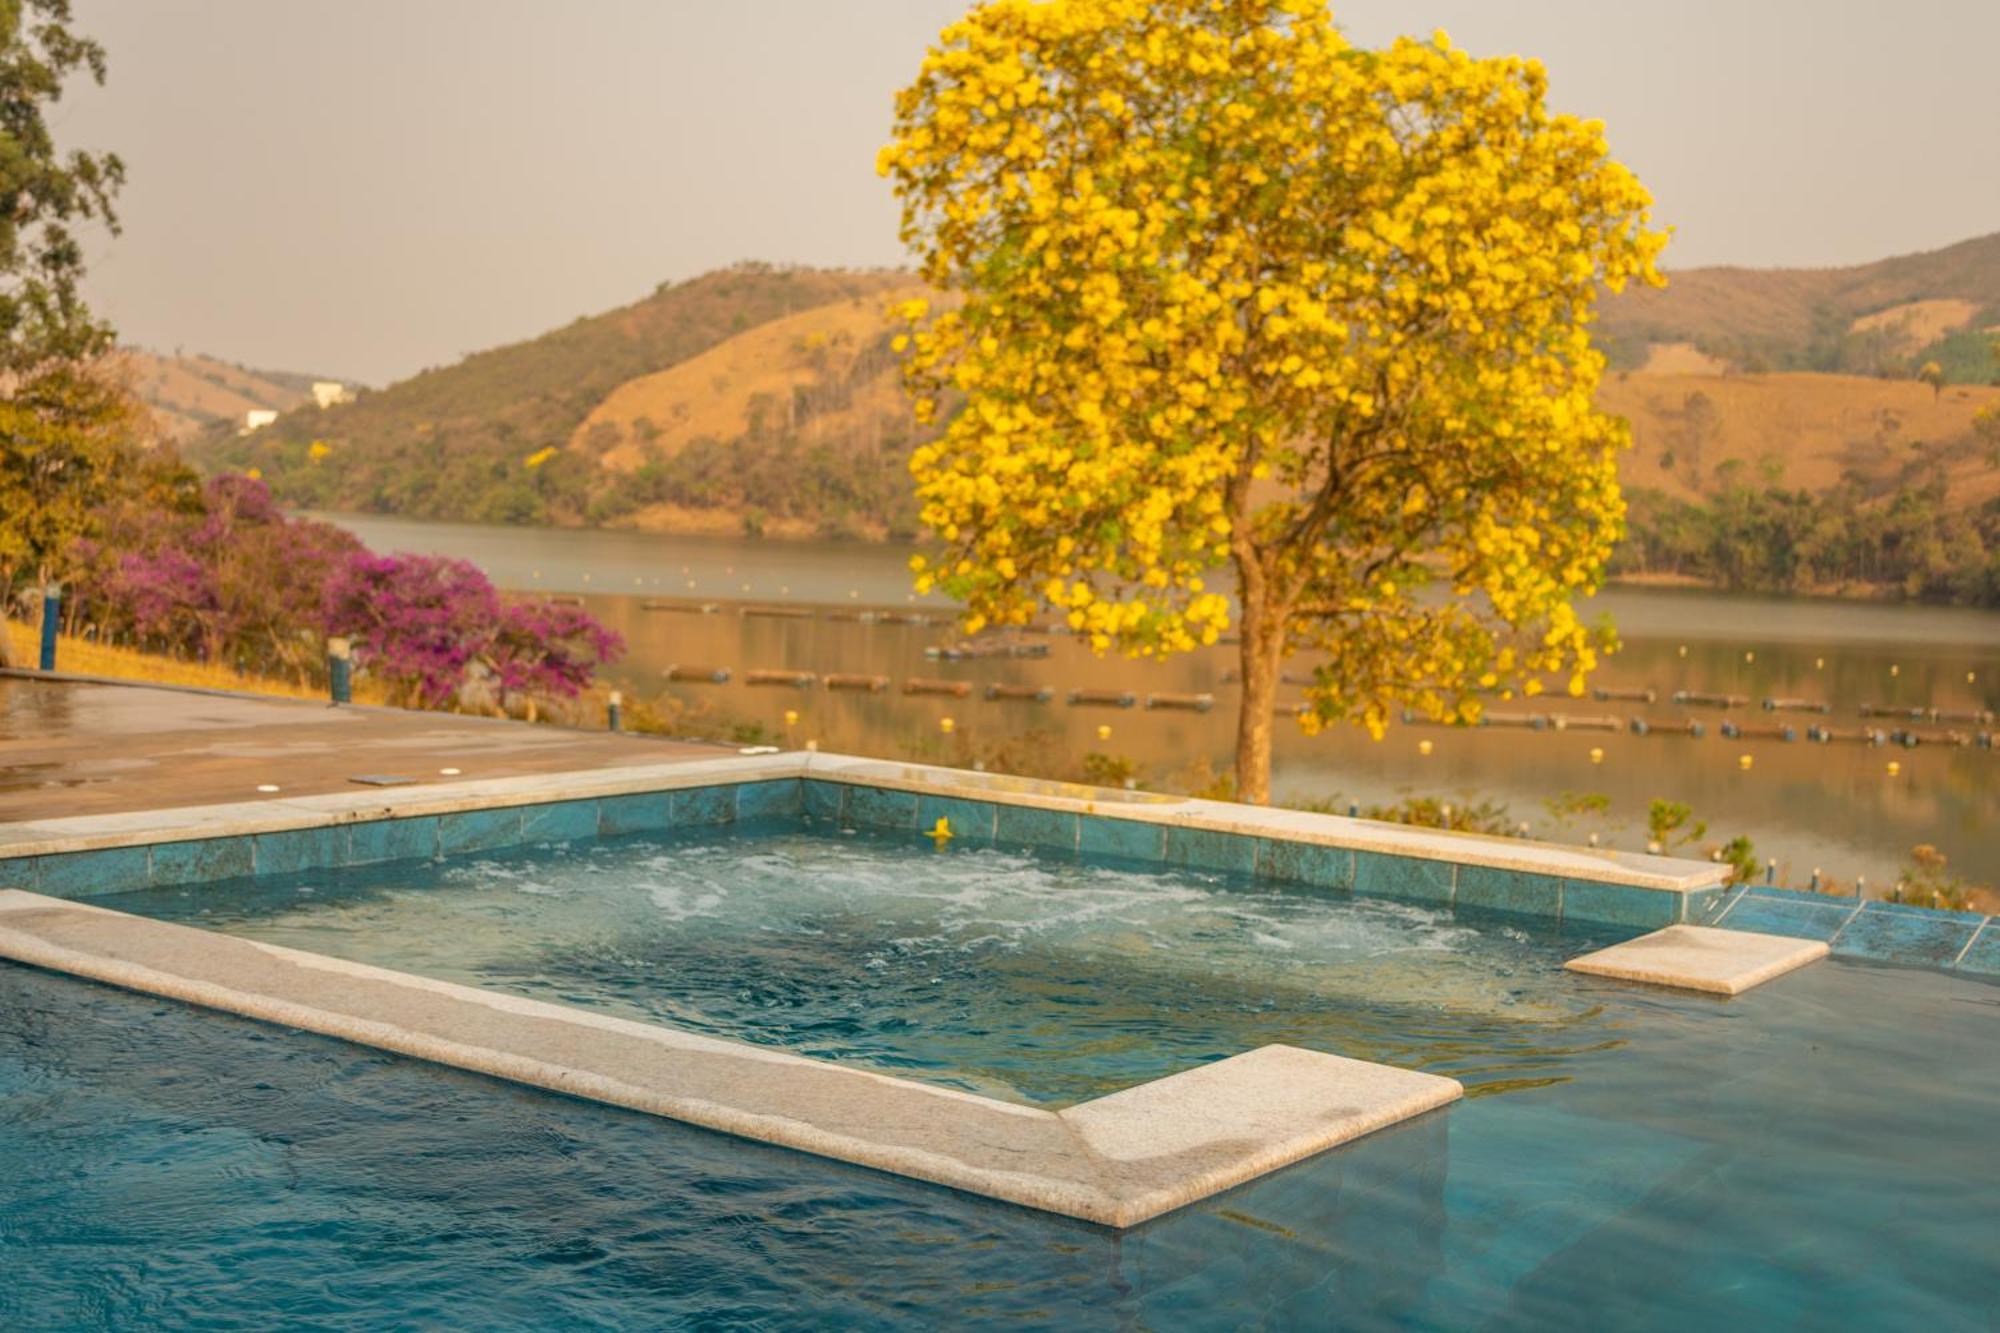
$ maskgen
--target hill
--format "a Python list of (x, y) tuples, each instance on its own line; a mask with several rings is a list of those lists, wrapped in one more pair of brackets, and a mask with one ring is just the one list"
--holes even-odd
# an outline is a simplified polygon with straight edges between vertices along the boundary
[(113, 354), (115, 371), (150, 409), (162, 439), (183, 443), (208, 430), (232, 429), (241, 424), (247, 411), (261, 409), (285, 412), (310, 402), (312, 384), (321, 377), (298, 373), (252, 369), (205, 355), (165, 355), (137, 348), (121, 348)]
[[(287, 502), (318, 508), (392, 512), (420, 517), (786, 536), (840, 535), (876, 539), (911, 533), (915, 517), (903, 464), (917, 436), (897, 384), (887, 307), (922, 290), (906, 272), (845, 273), (746, 266), (663, 287), (635, 304), (420, 375), (337, 408), (292, 410), (251, 438), (212, 428), (194, 451), (209, 465), (259, 469)], [(2000, 237), (1845, 271), (1698, 270), (1675, 276), (1671, 287), (1610, 298), (1601, 321), (1615, 338), (1638, 339), (1642, 367), (1608, 374), (1600, 401), (1632, 422), (1635, 444), (1620, 466), (1639, 519), (1714, 505), (1742, 487), (1801, 492), (1847, 506), (1889, 505), (1900, 491), (1927, 490), (1927, 512), (1970, 511), (2000, 497), (1994, 417), (1974, 423), (2000, 396), (1987, 384), (1922, 385), (1911, 378), (1795, 370), (1744, 372), (1756, 359), (1811, 360), (1816, 329), (1843, 328), (1839, 345), (1911, 357), (1977, 327), (2000, 307)]]
[[(682, 498), (689, 509), (727, 509), (737, 527), (763, 510), (825, 530), (856, 524), (858, 535), (883, 535), (887, 477), (904, 490), (894, 456), (909, 447), (907, 413), (875, 430), (880, 466), (805, 428), (815, 409), (847, 398), (846, 380), (875, 373), (889, 364), (879, 312), (887, 296), (910, 286), (908, 274), (820, 271), (748, 265), (661, 287), (640, 302), (570, 324), (531, 340), (484, 351), (333, 408), (294, 410), (248, 439), (212, 430), (191, 452), (205, 465), (259, 469), (286, 502), (321, 508), (391, 512), (421, 517), (567, 525), (631, 522), (641, 508)], [(682, 424), (650, 389), (620, 387), (676, 366), (775, 320), (836, 307), (850, 309), (847, 337), (873, 326), (879, 333), (845, 358), (829, 358), (812, 372), (819, 391), (786, 378), (745, 377), (734, 390), (713, 389), (711, 396), (740, 396), (742, 431), (688, 438), (671, 457), (650, 445), (651, 432), (677, 430)]]
[(2000, 232), (1935, 251), (1887, 259), (1856, 267), (1810, 270), (1760, 270), (1720, 267), (1675, 271), (1664, 289), (1634, 288), (1604, 301), (1597, 332), (1619, 369), (1640, 369), (1661, 348), (1685, 347), (1740, 371), (1810, 371), (1907, 377), (1929, 360), (1938, 362), (1950, 382), (1987, 384), (2000, 381), (2000, 366), (1989, 349), (2000, 332)]

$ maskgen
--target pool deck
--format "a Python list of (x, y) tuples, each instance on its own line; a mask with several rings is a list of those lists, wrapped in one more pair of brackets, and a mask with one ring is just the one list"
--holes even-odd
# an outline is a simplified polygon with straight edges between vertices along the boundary
[[(586, 732), (486, 718), (371, 707), (333, 707), (311, 701), (0, 672), (0, 826), (60, 818), (257, 801), (363, 790), (353, 779), (366, 776), (407, 776), (422, 784), (652, 765), (735, 753), (733, 748), (634, 735)], [(259, 793), (263, 785), (278, 786), (278, 793)]]

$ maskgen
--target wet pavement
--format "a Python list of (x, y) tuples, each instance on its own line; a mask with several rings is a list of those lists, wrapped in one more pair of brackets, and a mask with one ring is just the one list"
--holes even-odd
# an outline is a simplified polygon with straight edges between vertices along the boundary
[(0, 823), (358, 790), (357, 777), (393, 777), (428, 782), (651, 764), (730, 753), (729, 748), (650, 737), (581, 732), (502, 720), (375, 708), (335, 708), (314, 702), (0, 674)]

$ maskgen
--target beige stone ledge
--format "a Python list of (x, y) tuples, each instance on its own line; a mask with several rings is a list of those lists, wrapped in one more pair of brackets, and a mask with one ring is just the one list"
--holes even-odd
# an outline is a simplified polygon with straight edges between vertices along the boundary
[(1690, 925), (1675, 925), (1566, 962), (1571, 971), (1614, 979), (1733, 996), (1829, 955), (1827, 943), (1783, 936)]
[(788, 1053), (416, 976), (18, 891), (0, 891), (0, 957), (739, 1135), (1112, 1227), (1127, 1227), (1454, 1100), (1463, 1090), (1451, 1079), (1289, 1047), (1268, 1046), (1057, 1112), (1003, 1101)]
[(1144, 793), (832, 754), (792, 752), (773, 755), (700, 758), (651, 765), (549, 773), (215, 805), (56, 819), (0, 826), (0, 856), (32, 856), (158, 842), (247, 835), (378, 819), (423, 816), (534, 803), (796, 777), (1312, 843), (1347, 849), (1682, 893), (1723, 884), (1729, 869), (1714, 863), (1426, 829), (1332, 815)]

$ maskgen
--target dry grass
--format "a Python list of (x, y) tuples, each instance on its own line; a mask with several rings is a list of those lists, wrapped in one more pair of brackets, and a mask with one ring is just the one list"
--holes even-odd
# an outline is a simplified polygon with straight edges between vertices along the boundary
[[(730, 441), (749, 431), (752, 399), (762, 396), (775, 403), (789, 402), (795, 389), (811, 386), (841, 369), (890, 326), (886, 306), (905, 298), (931, 295), (921, 285), (913, 284), (871, 297), (835, 302), (759, 325), (675, 366), (622, 383), (594, 408), (571, 438), (570, 449), (587, 451), (592, 429), (606, 422), (618, 427), (624, 439), (601, 456), (603, 467), (629, 473), (644, 463), (644, 453), (632, 427), (643, 417), (657, 429), (656, 446), (668, 457), (696, 438)], [(884, 375), (865, 387), (848, 410), (815, 418), (814, 429), (838, 437), (846, 418), (857, 420), (902, 409), (895, 375)]]
[[(64, 635), (58, 642), (57, 665), (62, 672), (113, 678), (153, 684), (213, 689), (291, 698), (324, 699), (324, 689), (280, 678), (241, 675), (228, 668), (212, 664), (182, 661), (128, 648), (108, 646)], [(15, 664), (33, 666), (39, 653), (39, 632), (34, 626), (12, 621), (0, 621), (9, 639)], [(388, 698), (367, 681), (356, 682), (355, 697), (358, 703), (386, 703)]]
[(1952, 386), (1939, 395), (1918, 382), (1819, 374), (1730, 375), (1652, 374), (1636, 372), (1607, 377), (1598, 396), (1599, 405), (1632, 421), (1635, 445), (1621, 460), (1621, 480), (1628, 486), (1647, 486), (1689, 499), (1716, 486), (1720, 466), (1729, 461), (1744, 464), (1742, 481), (1755, 481), (1766, 458), (1780, 470), (1779, 485), (1821, 491), (1832, 488), (1850, 471), (1876, 487), (1924, 476), (1932, 465), (1944, 468), (1953, 505), (1976, 505), (2000, 493), (2000, 476), (1983, 449), (1971, 448), (1973, 417), (1984, 407), (2000, 402), (2000, 388)]
[(113, 354), (118, 372), (151, 410), (163, 436), (177, 441), (197, 432), (205, 423), (220, 418), (240, 421), (246, 411), (257, 408), (290, 409), (307, 401), (307, 392), (207, 356), (166, 357), (139, 349), (124, 348)]
[(1908, 354), (1970, 324), (1979, 309), (1972, 301), (1945, 298), (1921, 300), (1900, 304), (1856, 319), (1851, 326), (1853, 333), (1883, 331), (1892, 335), (1895, 351)]

